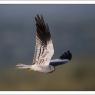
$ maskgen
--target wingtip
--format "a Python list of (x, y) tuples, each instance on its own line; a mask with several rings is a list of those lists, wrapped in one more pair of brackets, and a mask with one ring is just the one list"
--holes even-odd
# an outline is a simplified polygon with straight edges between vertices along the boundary
[(72, 54), (70, 50), (67, 50), (67, 51), (63, 53), (60, 57), (60, 59), (67, 59), (71, 60), (72, 58)]
[(35, 21), (42, 20), (43, 20), (43, 15), (41, 14), (37, 14), (35, 17)]
[(36, 27), (36, 32), (38, 37), (42, 42), (43, 44), (47, 45), (47, 43), (49, 40), (50, 42), (51, 36), (48, 24), (46, 23), (43, 17), (43, 15), (40, 15), (38, 13), (35, 17)]

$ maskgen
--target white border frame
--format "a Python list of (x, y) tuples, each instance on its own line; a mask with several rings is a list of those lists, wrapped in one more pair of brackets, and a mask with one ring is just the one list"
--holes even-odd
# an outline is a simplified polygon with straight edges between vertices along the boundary
[(0, 4), (95, 4), (95, 1), (83, 1), (85, 0), (81, 1), (73, 1), (75, 0), (71, 1), (50, 1), (44, 0), (46, 1), (0, 1)]
[(35, 94), (38, 95), (64, 95), (62, 94), (69, 95), (67, 94), (72, 95), (86, 95), (84, 94), (89, 95), (95, 95), (95, 91), (0, 91), (0, 94), (5, 95), (9, 95), (7, 94), (12, 95), (18, 95), (16, 94), (21, 95), (32, 95), (30, 94), (35, 95)]
[[(69, 94), (76, 95), (84, 94), (89, 95), (95, 95), (95, 91), (0, 91), (0, 94), (3, 95), (9, 95), (7, 94), (12, 95), (18, 95), (16, 94), (21, 95), (28, 95), (32, 94), (33, 95), (35, 94), (38, 95), (36, 94), (41, 95), (61, 95), (65, 94), (66, 95), (68, 94), (71, 95)], [(69, 0), (71, 1), (0, 1), (0, 4), (95, 4), (95, 1), (73, 1)]]

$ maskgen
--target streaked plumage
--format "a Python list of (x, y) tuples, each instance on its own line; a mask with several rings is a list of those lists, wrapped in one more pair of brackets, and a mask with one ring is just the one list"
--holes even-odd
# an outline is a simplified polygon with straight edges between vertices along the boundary
[(53, 44), (51, 38), (51, 36), (48, 24), (46, 23), (45, 22), (43, 18), (43, 16), (36, 15), (38, 16), (35, 17), (36, 25), (36, 43), (34, 56), (32, 65), (27, 65), (21, 64), (15, 65), (19, 68), (24, 69), (30, 68), (28, 69), (37, 71), (41, 72), (45, 72), (46, 73), (51, 72), (55, 70), (55, 66), (56, 66), (66, 63), (70, 60), (71, 60), (72, 56), (72, 53), (71, 55), (70, 51), (65, 52), (63, 55), (61, 55), (59, 59), (57, 59), (51, 60), (52, 57), (54, 53), (54, 49)]

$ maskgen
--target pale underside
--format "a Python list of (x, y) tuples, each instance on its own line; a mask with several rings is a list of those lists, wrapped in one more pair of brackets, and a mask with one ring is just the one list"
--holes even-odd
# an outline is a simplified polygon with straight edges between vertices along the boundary
[(37, 30), (36, 35), (36, 40), (35, 51), (33, 60), (32, 65), (28, 65), (20, 64), (16, 65), (20, 68), (24, 68), (22, 69), (26, 68), (24, 69), (29, 68), (32, 70), (38, 71), (41, 72), (50, 72), (54, 70), (54, 67), (49, 64), (54, 53), (54, 49), (53, 44), (51, 38), (51, 34), (50, 34), (48, 25), (44, 22), (44, 20), (42, 16), (38, 16), (38, 14), (35, 18), (36, 24), (36, 32)]
[(54, 54), (54, 50), (52, 40), (49, 41), (46, 46), (44, 44), (43, 46), (39, 38), (36, 36), (36, 43), (35, 52), (33, 60), (33, 64), (36, 65), (44, 66), (48, 66), (53, 55)]

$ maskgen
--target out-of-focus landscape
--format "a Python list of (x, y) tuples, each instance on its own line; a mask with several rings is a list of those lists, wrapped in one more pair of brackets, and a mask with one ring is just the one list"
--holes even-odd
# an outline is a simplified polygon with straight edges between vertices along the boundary
[[(0, 91), (90, 91), (95, 90), (95, 5), (33, 5), (29, 4), (31, 5), (0, 5)], [(73, 57), (71, 61), (67, 64), (62, 65), (56, 68), (55, 72), (47, 74), (32, 71), (26, 70), (21, 70), (17, 69), (15, 65), (19, 63), (28, 64), (32, 64), (32, 60), (34, 52), (35, 42), (35, 22), (34, 18), (37, 14), (41, 14), (44, 16), (45, 20), (49, 25), (55, 50), (55, 54), (52, 58), (57, 58), (65, 51), (69, 49), (72, 53)]]

